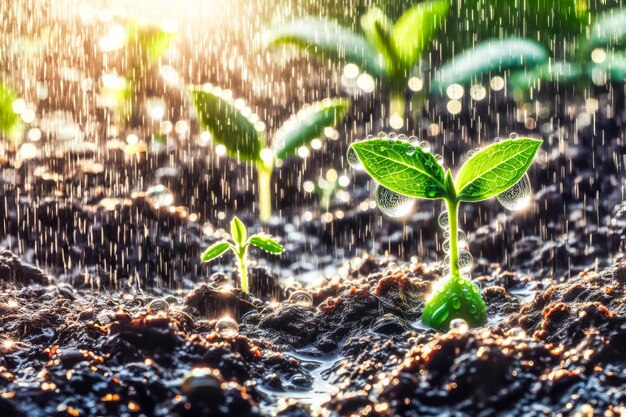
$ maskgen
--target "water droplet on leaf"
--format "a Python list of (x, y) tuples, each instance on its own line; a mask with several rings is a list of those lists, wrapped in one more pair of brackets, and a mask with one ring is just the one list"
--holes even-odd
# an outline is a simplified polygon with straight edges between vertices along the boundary
[(530, 201), (531, 191), (531, 187), (529, 178), (527, 174), (524, 174), (518, 182), (508, 189), (497, 196), (497, 199), (503, 207), (509, 210), (514, 211), (522, 209), (527, 206)]
[(350, 146), (347, 151), (346, 157), (348, 162), (353, 169), (358, 170), (364, 170), (364, 167), (358, 156), (356, 152), (353, 148), (354, 147)]
[(406, 153), (409, 157), (410, 156), (414, 155), (416, 151), (416, 148), (412, 146), (409, 146), (408, 148), (407, 146)]
[(421, 141), (419, 144), (419, 146), (423, 152), (427, 153), (431, 151), (431, 146), (429, 142), (425, 141)]
[(400, 217), (404, 216), (410, 212), (414, 204), (415, 200), (414, 198), (402, 195), (390, 190), (387, 188), (379, 185), (376, 189), (376, 201), (378, 206), (383, 213), (391, 217)]

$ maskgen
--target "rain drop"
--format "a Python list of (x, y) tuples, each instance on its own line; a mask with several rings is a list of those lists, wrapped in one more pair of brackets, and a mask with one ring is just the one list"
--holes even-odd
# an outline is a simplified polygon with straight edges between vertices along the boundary
[(290, 295), (289, 299), (289, 303), (297, 305), (303, 307), (312, 307), (313, 303), (312, 298), (308, 292), (304, 291), (295, 291)]
[(443, 210), (438, 217), (438, 223), (441, 228), (445, 230), (449, 229), (449, 221), (448, 210)]
[(516, 211), (524, 208), (530, 203), (531, 189), (530, 181), (527, 174), (524, 174), (518, 182), (508, 189), (497, 196), (497, 199), (503, 207), (512, 211)]
[(170, 306), (167, 300), (159, 298), (156, 298), (149, 303), (147, 307), (147, 311), (151, 314), (155, 314), (161, 311), (167, 312), (168, 311)]
[(411, 210), (416, 199), (402, 195), (390, 190), (387, 188), (379, 185), (376, 189), (376, 202), (381, 211), (388, 216), (393, 217), (401, 217), (407, 215)]
[(473, 257), (468, 251), (464, 250), (460, 250), (458, 256), (458, 265), (459, 267), (462, 272), (469, 272), (472, 268), (473, 261)]
[(239, 327), (236, 321), (229, 317), (224, 317), (219, 319), (215, 325), (215, 329), (219, 335), (223, 338), (232, 338), (236, 337), (239, 333)]
[(347, 151), (346, 157), (348, 162), (353, 169), (358, 170), (364, 170), (364, 167), (358, 156), (356, 152), (352, 146), (350, 146)]
[(431, 146), (429, 142), (425, 141), (421, 141), (419, 144), (420, 149), (424, 152), (427, 153), (431, 151)]
[(158, 209), (161, 207), (168, 207), (174, 203), (174, 196), (171, 190), (163, 185), (159, 184), (148, 188), (145, 196), (146, 200), (153, 208)]
[(469, 325), (468, 324), (465, 320), (460, 318), (457, 318), (450, 321), (449, 329), (457, 333), (462, 334), (466, 333), (469, 329)]

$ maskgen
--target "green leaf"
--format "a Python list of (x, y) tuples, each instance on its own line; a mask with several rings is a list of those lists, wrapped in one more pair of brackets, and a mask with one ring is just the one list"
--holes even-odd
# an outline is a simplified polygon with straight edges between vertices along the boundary
[(235, 215), (231, 221), (231, 235), (234, 241), (240, 246), (244, 244), (247, 238), (247, 231), (245, 226), (241, 220)]
[(623, 45), (626, 38), (626, 8), (610, 9), (594, 21), (591, 32), (590, 42), (592, 46), (618, 46)]
[(201, 258), (202, 262), (207, 262), (212, 260), (222, 255), (226, 251), (231, 247), (230, 243), (223, 241), (219, 241), (208, 248), (202, 253)]
[(404, 69), (410, 69), (420, 57), (438, 30), (442, 27), (448, 12), (448, 0), (439, 0), (435, 1), (428, 1), (417, 4), (406, 11), (395, 24), (392, 33), (393, 44)]
[(391, 33), (393, 29), (393, 24), (381, 9), (373, 6), (368, 12), (361, 17), (361, 26), (366, 38), (382, 57), (386, 68), (390, 69), (397, 57), (391, 38)]
[(324, 59), (336, 60), (341, 59), (356, 64), (372, 75), (385, 78), (386, 74), (384, 63), (379, 59), (378, 54), (365, 38), (348, 29), (328, 20), (311, 18), (305, 18), (293, 22), (270, 34), (269, 39), (269, 44), (274, 46), (283, 45), (292, 45), (305, 50)]
[(275, 254), (279, 254), (284, 252), (284, 248), (270, 236), (266, 235), (257, 234), (250, 237), (249, 243), (267, 252)]
[(20, 119), (18, 115), (13, 110), (13, 103), (18, 97), (12, 89), (4, 83), (0, 82), (0, 131), (6, 134), (11, 134), (14, 128), (18, 123)]
[(556, 61), (547, 63), (528, 70), (521, 70), (512, 74), (509, 80), (510, 87), (527, 90), (533, 87), (537, 87), (540, 82), (548, 82), (569, 83), (578, 80), (583, 74), (582, 68), (577, 64), (564, 61)]
[(500, 40), (491, 40), (478, 44), (475, 48), (462, 52), (438, 69), (435, 74), (432, 89), (441, 93), (445, 87), (453, 83), (466, 84), (493, 72), (501, 74), (508, 70), (515, 70), (521, 68), (544, 64), (548, 59), (548, 53), (541, 45), (531, 40), (518, 38), (508, 38)]
[(520, 180), (531, 164), (542, 142), (541, 140), (526, 138), (507, 140), (490, 145), (479, 151), (466, 161), (462, 167), (455, 181), (455, 187), (460, 201), (476, 202), (484, 200), (504, 192)]
[(414, 147), (406, 141), (381, 139), (374, 139), (351, 144), (351, 146), (363, 165), (365, 170), (371, 175), (373, 179), (385, 187), (400, 194), (413, 197), (432, 199), (441, 199), (447, 196), (443, 169), (437, 162), (435, 158), (431, 153), (422, 151), (419, 147)]
[(208, 88), (203, 90), (198, 89), (192, 90), (192, 99), (198, 114), (198, 118), (202, 126), (211, 132), (213, 141), (226, 147), (228, 154), (238, 159), (252, 161), (259, 160), (261, 150), (264, 146), (264, 135), (256, 129), (254, 124), (236, 107), (232, 99), (224, 97), (217, 88)]
[(349, 102), (342, 99), (327, 99), (312, 104), (308, 107), (303, 109), (284, 123), (276, 133), (272, 142), (272, 145), (277, 158), (282, 159), (295, 155), (298, 148), (309, 144), (313, 139), (321, 137), (325, 128), (335, 126), (338, 122), (342, 120), (349, 107)]

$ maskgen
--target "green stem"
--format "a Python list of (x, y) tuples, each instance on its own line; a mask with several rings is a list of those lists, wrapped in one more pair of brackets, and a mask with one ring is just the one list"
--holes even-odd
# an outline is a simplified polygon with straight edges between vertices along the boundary
[(458, 247), (458, 211), (459, 203), (454, 199), (446, 199), (446, 204), (448, 212), (449, 224), (450, 253), (450, 274), (452, 277), (456, 277), (460, 276), (460, 271), (458, 263), (459, 258)]
[(248, 277), (246, 261), (246, 253), (247, 249), (245, 246), (240, 248), (237, 252), (237, 256), (239, 267), (239, 271), (241, 283), (241, 288), (244, 292), (249, 293)]
[(263, 162), (257, 163), (258, 187), (259, 218), (262, 223), (266, 223), (270, 220), (272, 211), (272, 176), (273, 166)]
[(404, 124), (404, 120), (406, 115), (406, 102), (405, 98), (404, 91), (392, 91), (391, 93), (389, 109), (389, 118), (390, 124), (394, 128), (399, 128), (403, 126), (398, 126), (392, 123), (393, 119), (399, 116), (402, 121), (402, 125)]

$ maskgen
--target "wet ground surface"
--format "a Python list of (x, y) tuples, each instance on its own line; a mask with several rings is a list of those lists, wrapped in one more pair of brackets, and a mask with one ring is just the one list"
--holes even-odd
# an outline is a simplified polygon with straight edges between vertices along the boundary
[[(442, 334), (425, 328), (419, 321), (424, 298), (441, 273), (443, 235), (436, 222), (441, 203), (420, 201), (412, 215), (399, 221), (384, 217), (377, 211), (367, 176), (352, 172), (343, 159), (347, 143), (370, 132), (350, 129), (357, 115), (352, 113), (338, 130), (339, 140), (328, 140), (319, 158), (289, 161), (277, 173), (276, 216), (264, 230), (278, 237), (287, 249), (281, 258), (252, 253), (251, 296), (238, 291), (230, 257), (205, 266), (197, 258), (204, 247), (224, 236), (232, 213), (237, 215), (255, 231), (261, 230), (252, 213), (254, 172), (217, 156), (198, 138), (169, 137), (166, 143), (140, 139), (137, 144), (122, 140), (57, 142), (50, 138), (36, 144), (36, 153), (26, 158), (21, 149), (6, 148), (1, 177), (0, 330), (0, 416), (183, 415), (380, 415), (620, 415), (626, 413), (623, 367), (626, 341), (624, 237), (625, 233), (623, 117), (600, 91), (597, 99), (530, 113), (533, 123), (517, 118), (516, 112), (489, 113), (480, 128), (473, 125), (472, 113), (439, 117), (436, 108), (418, 132), (454, 167), (467, 151), (515, 131), (544, 139), (544, 144), (529, 174), (535, 193), (528, 209), (508, 213), (495, 201), (463, 206), (460, 220), (475, 260), (473, 276), (481, 288), (489, 310), (489, 324), (470, 331), (461, 326)], [(331, 168), (351, 181), (331, 198), (329, 211), (320, 206), (320, 198), (303, 190), (303, 182), (325, 177)], [(225, 315), (239, 322), (238, 335), (216, 324)], [(505, 110), (512, 104), (493, 92), (493, 100)]]

